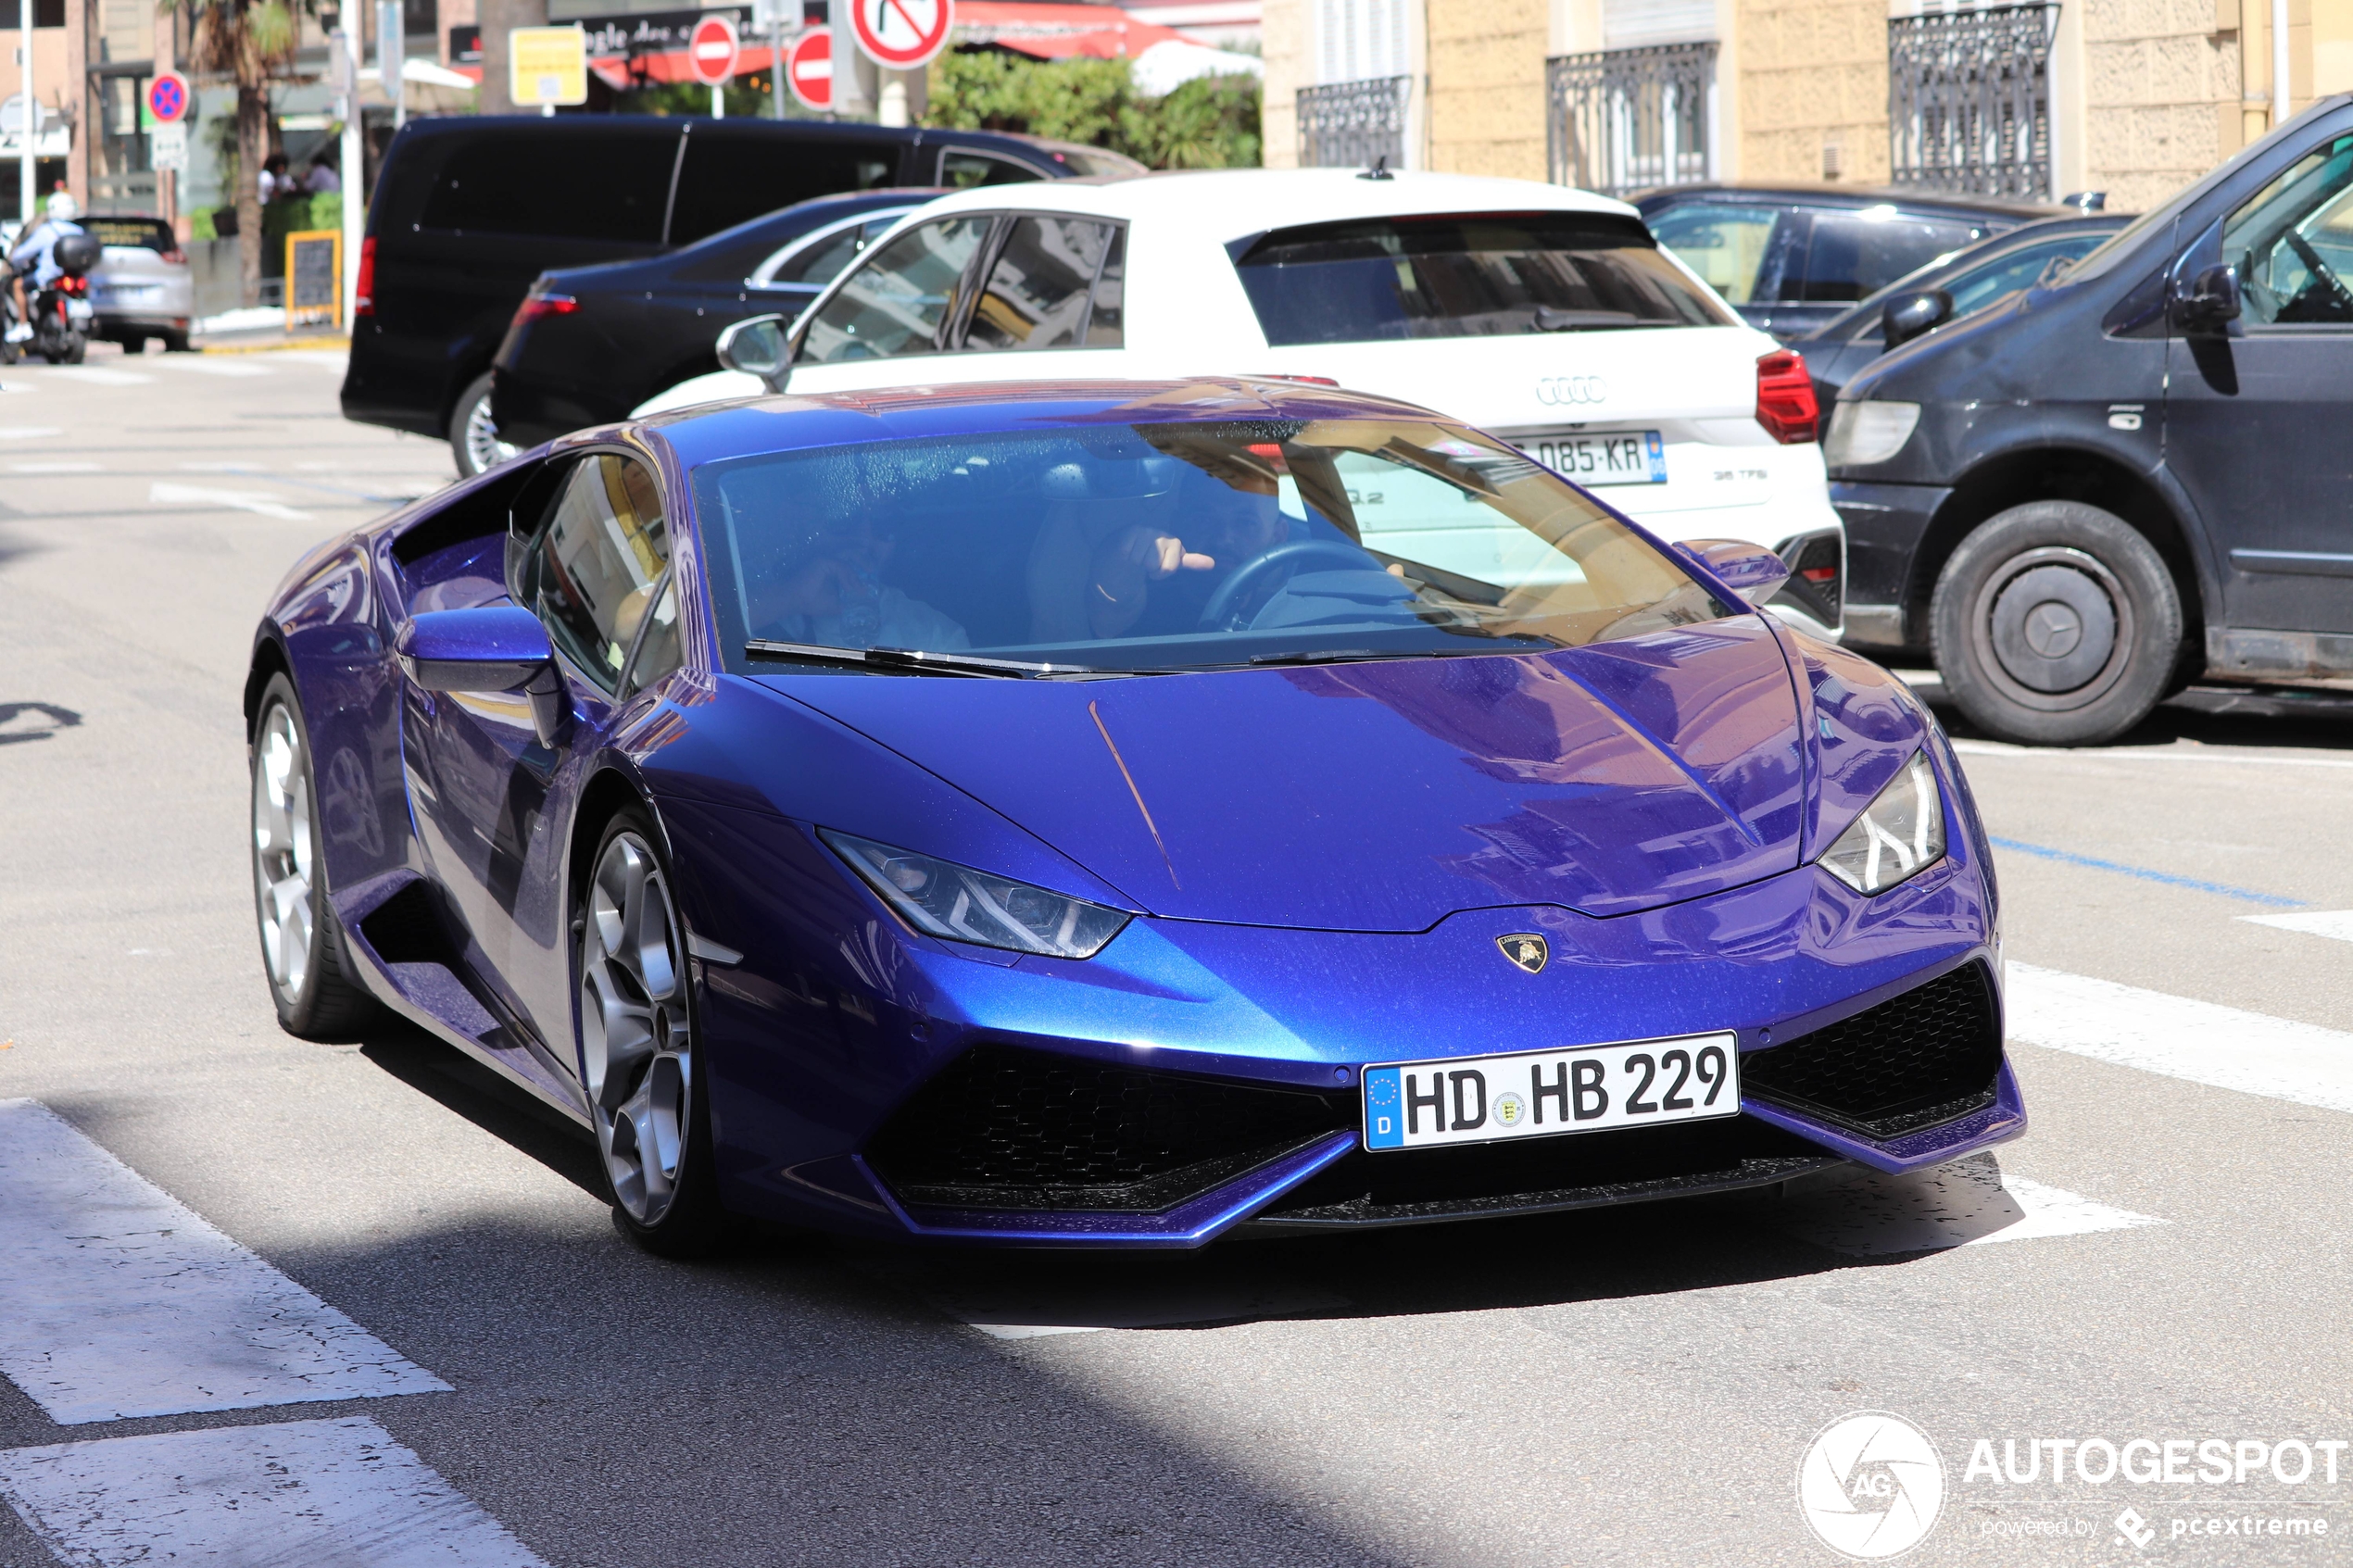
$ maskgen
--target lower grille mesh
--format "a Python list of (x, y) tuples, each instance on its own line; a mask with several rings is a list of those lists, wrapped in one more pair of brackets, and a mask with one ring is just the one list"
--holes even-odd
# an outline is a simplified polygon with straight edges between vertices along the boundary
[(868, 1160), (902, 1201), (920, 1205), (1000, 1210), (1144, 1211), (1164, 1209), (1318, 1136), (1355, 1123), (1354, 1098), (1219, 1083), (1004, 1047), (977, 1046), (937, 1075), (891, 1119), (868, 1150)]
[(1991, 983), (1982, 963), (1973, 962), (1796, 1041), (1745, 1054), (1741, 1062), (1743, 1088), (1749, 1097), (1884, 1139), (1955, 1119), (1991, 1103), (2003, 1054)]

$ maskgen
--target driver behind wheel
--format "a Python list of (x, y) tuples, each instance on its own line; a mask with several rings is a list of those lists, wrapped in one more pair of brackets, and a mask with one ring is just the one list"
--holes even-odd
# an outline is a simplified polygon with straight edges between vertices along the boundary
[(1173, 513), (1162, 525), (1138, 522), (1119, 528), (1101, 540), (1093, 551), (1086, 596), (1087, 631), (1100, 640), (1131, 633), (1167, 633), (1193, 628), (1217, 587), (1243, 565), (1290, 538), (1291, 530), (1280, 506), (1278, 475), (1283, 462), (1278, 446), (1250, 449), (1265, 466), (1224, 465), (1212, 476), (1189, 475)]

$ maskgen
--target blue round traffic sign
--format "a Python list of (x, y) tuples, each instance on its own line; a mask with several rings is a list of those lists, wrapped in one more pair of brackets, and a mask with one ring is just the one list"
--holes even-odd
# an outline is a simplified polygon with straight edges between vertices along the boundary
[(171, 124), (182, 120), (191, 106), (192, 96), (187, 78), (175, 71), (167, 71), (151, 80), (146, 92), (146, 106), (150, 118), (157, 123)]

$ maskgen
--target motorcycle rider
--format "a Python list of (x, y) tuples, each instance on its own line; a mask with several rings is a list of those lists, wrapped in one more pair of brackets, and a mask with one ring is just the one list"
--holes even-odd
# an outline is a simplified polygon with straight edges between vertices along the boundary
[(58, 191), (48, 197), (45, 219), (22, 236), (7, 258), (14, 275), (9, 281), (15, 306), (15, 323), (7, 330), (6, 342), (27, 342), (34, 336), (24, 276), (31, 271), (35, 291), (56, 281), (62, 273), (54, 257), (54, 247), (59, 239), (83, 232), (75, 220), (79, 215), (78, 205), (69, 192)]

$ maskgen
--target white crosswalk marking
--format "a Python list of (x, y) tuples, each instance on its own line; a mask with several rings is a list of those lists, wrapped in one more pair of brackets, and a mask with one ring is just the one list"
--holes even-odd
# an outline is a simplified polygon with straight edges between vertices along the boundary
[(410, 1361), (125, 1166), (35, 1100), (0, 1102), (0, 1368), (59, 1424), (447, 1390), (449, 1386)]
[(120, 387), (152, 383), (153, 377), (127, 371), (87, 366), (70, 366), (48, 370), (44, 374), (47, 379), (76, 381), (91, 384)]
[(152, 362), (174, 370), (224, 378), (245, 379), (265, 377), (272, 373), (269, 369), (235, 358), (216, 358), (198, 355), (168, 355)]
[(289, 521), (311, 521), (311, 513), (288, 506), (264, 494), (157, 482), (150, 486), (150, 504), (245, 510)]
[(147, 1568), (166, 1563), (255, 1568), (544, 1568), (543, 1561), (371, 1420), (356, 1418), (224, 1428), (22, 1449), (0, 1453), (0, 1492), (62, 1560), (80, 1568)]
[(1788, 1199), (1775, 1215), (1775, 1223), (1785, 1233), (1848, 1256), (1885, 1256), (1972, 1245), (2086, 1234), (2162, 1223), (2159, 1219), (2108, 1206), (2077, 1194), (2004, 1173), (1991, 1152), (1905, 1175), (1862, 1173)]
[(2014, 962), (2007, 965), (2007, 996), (2009, 1038), (2219, 1087), (2340, 1110), (2353, 1111), (2353, 1034)]
[(2313, 935), (2353, 942), (2353, 910), (2314, 911), (2259, 916), (2243, 916), (2238, 918), (2248, 922)]

